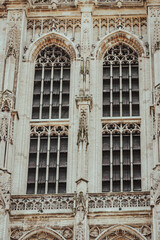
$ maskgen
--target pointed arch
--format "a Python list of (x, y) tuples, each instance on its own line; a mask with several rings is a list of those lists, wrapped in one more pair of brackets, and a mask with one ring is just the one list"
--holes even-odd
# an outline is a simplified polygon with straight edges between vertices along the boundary
[(26, 61), (34, 62), (40, 50), (46, 47), (51, 45), (55, 45), (61, 48), (67, 52), (70, 56), (72, 61), (73, 60), (76, 58), (76, 52), (75, 48), (73, 44), (68, 38), (63, 36), (62, 34), (53, 32), (52, 33), (48, 33), (44, 35), (38, 39), (33, 42), (30, 46), (26, 53), (25, 58)]
[(19, 240), (27, 240), (34, 236), (35, 235), (46, 234), (46, 237), (48, 234), (48, 237), (53, 237), (54, 240), (56, 237), (56, 240), (65, 240), (65, 238), (60, 234), (54, 230), (49, 228), (45, 228), (41, 227), (43, 228), (37, 228), (30, 231), (26, 233), (21, 237), (20, 238)]
[(145, 52), (145, 48), (144, 50), (143, 42), (137, 38), (138, 37), (124, 30), (118, 30), (104, 37), (100, 42), (96, 48), (95, 52), (96, 54), (97, 59), (102, 59), (106, 51), (118, 44), (121, 43), (123, 43), (127, 45), (139, 54), (140, 58)]
[[(134, 236), (133, 237), (133, 239), (135, 239), (134, 237), (136, 237), (137, 240), (147, 240), (144, 236), (135, 229), (129, 226), (125, 225), (115, 225), (117, 226), (113, 226), (109, 228), (108, 229), (103, 231), (96, 239), (97, 240), (103, 240), (103, 238), (115, 233), (115, 237), (114, 239), (116, 240), (117, 239), (118, 240), (121, 235), (121, 237), (125, 237), (125, 233), (126, 234), (126, 238), (124, 238), (124, 239), (128, 240), (126, 239), (131, 239), (131, 238), (127, 238), (127, 233), (130, 237)], [(117, 238), (116, 239), (116, 234), (117, 234)]]

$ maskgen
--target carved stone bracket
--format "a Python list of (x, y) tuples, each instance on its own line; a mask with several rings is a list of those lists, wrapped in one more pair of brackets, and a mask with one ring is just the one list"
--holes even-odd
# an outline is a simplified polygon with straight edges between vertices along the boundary
[(0, 169), (0, 204), (5, 211), (8, 211), (10, 207), (10, 200), (11, 184), (11, 174), (6, 170)]
[(15, 98), (14, 94), (8, 90), (3, 91), (5, 92), (0, 92), (0, 110), (1, 108), (0, 115), (0, 140), (2, 140), (10, 142), (12, 145), (13, 141), (14, 125), (14, 119), (16, 114), (18, 118), (18, 113), (14, 110)]
[(6, 91), (0, 92), (0, 105), (1, 111), (13, 111), (15, 102), (15, 98), (14, 94), (10, 91), (8, 90), (4, 90)]
[(151, 175), (151, 204), (153, 207), (156, 203), (157, 205), (157, 201), (160, 194), (159, 195), (160, 191), (160, 164), (158, 164), (153, 170), (153, 171)]
[(158, 107), (160, 104), (160, 85), (156, 86), (154, 93), (156, 94), (154, 94), (155, 96), (155, 103)]
[(6, 57), (8, 57), (12, 55), (13, 56), (16, 58), (17, 58), (19, 54), (20, 38), (20, 32), (16, 24), (14, 24), (14, 25), (10, 27), (10, 29), (8, 33), (7, 48), (6, 53)]

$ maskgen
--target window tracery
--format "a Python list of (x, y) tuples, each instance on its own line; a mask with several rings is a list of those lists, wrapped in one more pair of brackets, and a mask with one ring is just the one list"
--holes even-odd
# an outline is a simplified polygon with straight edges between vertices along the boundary
[(124, 44), (119, 44), (107, 51), (104, 57), (103, 66), (103, 117), (114, 117), (131, 116), (129, 117), (135, 116), (139, 116), (139, 93), (138, 58), (138, 54), (128, 46)]
[[(140, 139), (140, 122), (137, 123), (133, 117), (139, 117), (139, 78), (138, 55), (131, 47), (121, 43), (116, 45), (107, 51), (103, 60), (103, 114), (104, 122), (107, 121), (102, 127), (103, 139), (102, 144), (103, 148), (102, 152), (102, 192), (112, 192), (141, 191), (141, 152), (140, 148), (141, 144)], [(115, 123), (115, 119), (119, 120), (119, 122)], [(124, 120), (122, 123), (122, 117)]]
[[(28, 176), (27, 193), (32, 194), (42, 194), (65, 193), (66, 189), (67, 167), (68, 136), (69, 101), (70, 81), (70, 56), (66, 51), (56, 45), (52, 45), (40, 50), (37, 57), (35, 65), (35, 75), (33, 96), (32, 119), (30, 137), (30, 150), (29, 157)], [(62, 119), (66, 119), (67, 125), (62, 124)], [(40, 123), (36, 123), (37, 119)], [(52, 124), (52, 120), (54, 120), (54, 124)]]
[(32, 119), (60, 119), (69, 117), (69, 99), (70, 77), (70, 57), (63, 49), (53, 45), (41, 50), (38, 55), (36, 62), (35, 74), (34, 87), (33, 106)]

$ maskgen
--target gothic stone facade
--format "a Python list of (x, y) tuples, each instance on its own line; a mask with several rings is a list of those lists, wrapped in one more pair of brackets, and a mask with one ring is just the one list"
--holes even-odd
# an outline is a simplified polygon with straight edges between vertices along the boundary
[[(41, 239), (94, 240), (115, 239), (160, 240), (160, 234), (160, 0), (0, 0), (0, 7), (0, 240), (29, 240)], [(130, 112), (129, 117), (122, 114), (117, 117), (111, 98), (110, 101), (111, 116), (103, 115), (102, 93), (104, 88), (103, 81), (104, 55), (106, 67), (116, 58), (116, 45), (124, 47), (123, 52), (119, 53), (119, 59), (122, 59), (128, 50), (124, 49), (132, 49), (123, 64), (134, 59), (139, 68), (138, 74), (139, 82), (139, 96), (140, 114), (131, 115), (133, 110), (131, 100), (128, 108)], [(68, 135), (68, 155), (67, 166), (63, 167), (63, 171), (67, 171), (65, 183), (59, 181), (56, 174), (55, 193), (49, 192), (49, 182), (46, 183), (44, 195), (39, 189), (40, 180), (36, 179), (36, 183), (29, 182), (30, 186), (34, 184), (35, 188), (27, 195), (28, 168), (30, 143), (30, 136), (36, 136), (51, 137), (60, 139)], [(62, 118), (63, 110), (68, 108), (63, 106), (63, 90), (59, 94), (59, 115), (56, 119), (51, 117), (46, 121), (42, 119), (32, 119), (32, 107), (35, 69), (41, 61), (43, 73), (44, 66), (54, 67), (61, 66), (61, 73), (67, 71), (64, 64), (69, 64), (70, 72), (69, 118)], [(104, 184), (109, 191), (102, 189), (102, 182), (104, 177), (102, 173), (102, 133), (107, 137), (114, 135), (123, 138), (141, 133), (141, 161), (140, 180), (135, 178), (140, 168), (135, 166), (132, 161), (133, 151), (132, 140), (130, 144), (131, 159), (130, 166), (131, 176), (124, 181), (125, 171), (123, 164), (122, 150), (120, 150), (120, 180), (116, 183), (112, 174), (116, 165), (111, 168), (109, 178), (105, 179)], [(43, 115), (42, 100), (42, 84), (40, 92), (41, 100), (38, 114)], [(57, 49), (51, 63), (49, 54), (53, 49)], [(123, 93), (121, 85), (117, 93), (122, 101)], [(124, 107), (120, 100), (119, 104), (121, 113)], [(55, 102), (50, 99), (50, 110)], [(123, 191), (125, 186), (129, 187), (130, 191)], [(111, 82), (110, 83), (110, 93), (113, 98)], [(128, 96), (133, 96), (129, 87)], [(57, 157), (57, 169), (59, 166), (59, 157)], [(122, 85), (123, 81), (121, 74), (119, 78)], [(66, 192), (59, 190), (65, 186)], [(114, 78), (110, 72), (110, 81)], [(36, 177), (38, 172), (36, 164)], [(118, 192), (113, 189), (118, 187)], [(42, 50), (48, 48), (47, 52)], [(114, 151), (111, 147), (110, 153)]]

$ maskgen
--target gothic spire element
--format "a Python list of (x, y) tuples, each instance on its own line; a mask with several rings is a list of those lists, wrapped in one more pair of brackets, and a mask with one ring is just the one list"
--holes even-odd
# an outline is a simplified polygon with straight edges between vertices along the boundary
[(92, 97), (90, 96), (84, 96), (80, 97), (82, 96), (78, 97), (77, 96), (76, 101), (77, 106), (79, 109), (79, 126), (77, 140), (77, 145), (80, 146), (80, 142), (81, 143), (85, 142), (87, 147), (89, 143), (88, 138), (88, 123), (89, 111), (91, 110), (92, 106)]
[(85, 140), (87, 146), (89, 144), (88, 141), (88, 131), (87, 116), (87, 112), (86, 110), (88, 109), (82, 108), (81, 107), (80, 113), (79, 128), (78, 133), (77, 144), (78, 146), (81, 141), (83, 143)]
[(81, 84), (80, 91), (80, 95), (83, 95), (84, 96), (89, 94), (89, 82), (90, 74), (89, 76), (90, 70), (90, 61), (88, 56), (85, 60), (82, 57), (81, 61), (80, 76), (81, 74), (80, 82), (81, 80), (80, 84), (81, 82), (80, 86)]

